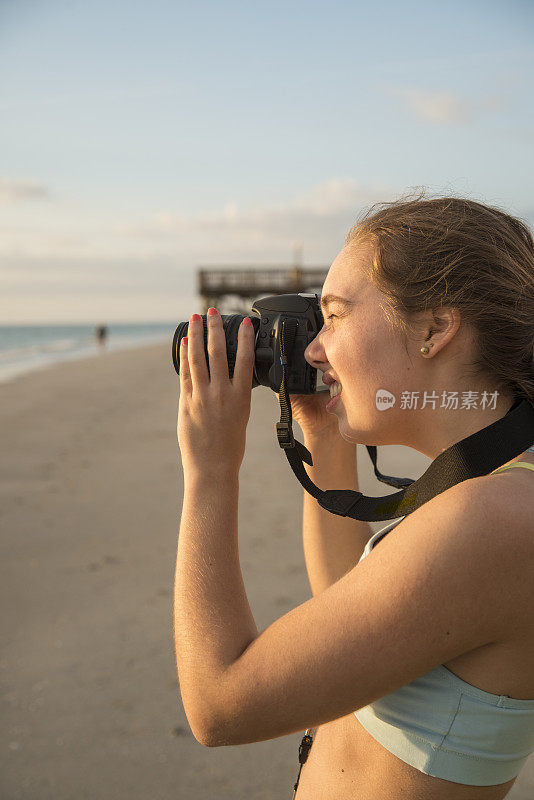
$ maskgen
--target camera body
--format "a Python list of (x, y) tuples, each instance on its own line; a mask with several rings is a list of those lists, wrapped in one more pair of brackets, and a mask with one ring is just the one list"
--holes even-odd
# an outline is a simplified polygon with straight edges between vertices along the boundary
[[(289, 394), (312, 394), (318, 391), (329, 391), (327, 386), (317, 387), (317, 369), (312, 367), (304, 358), (304, 352), (323, 326), (323, 318), (317, 294), (310, 293), (272, 295), (255, 301), (249, 315), (254, 329), (255, 353), (252, 388), (263, 385), (278, 393), (282, 382), (282, 364), (281, 335), (283, 322), (290, 322), (295, 331), (294, 341), (289, 362), (286, 369), (286, 389)], [(226, 339), (229, 377), (233, 377), (238, 341), (238, 329), (245, 315), (221, 315)], [(181, 339), (188, 334), (188, 322), (181, 322), (176, 329), (173, 339), (172, 356), (175, 369), (179, 375), (179, 356)], [(207, 349), (207, 324), (206, 315), (202, 315), (205, 353), (209, 372), (209, 361)]]

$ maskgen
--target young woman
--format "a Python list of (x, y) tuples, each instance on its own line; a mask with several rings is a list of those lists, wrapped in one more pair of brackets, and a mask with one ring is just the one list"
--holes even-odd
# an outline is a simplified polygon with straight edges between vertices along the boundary
[[(313, 744), (299, 778), (296, 800), (499, 800), (506, 796), (534, 745), (534, 594), (531, 589), (534, 559), (534, 448), (524, 452), (492, 474), (459, 483), (373, 536), (369, 524), (329, 514), (304, 492), (303, 528), (304, 552), (313, 597), (258, 633), (243, 585), (237, 547), (238, 472), (244, 455), (254, 349), (251, 326), (241, 326), (235, 376), (229, 381), (221, 319), (215, 312), (208, 323), (209, 378), (203, 348), (202, 325), (191, 319), (188, 344), (183, 345), (178, 433), (184, 470), (184, 496), (175, 580), (175, 648), (182, 700), (195, 737), (206, 746), (250, 743), (313, 728)], [(308, 362), (321, 371), (334, 399), (317, 396), (291, 396), (292, 408), (315, 462), (308, 474), (320, 488), (357, 488), (356, 444), (409, 446), (435, 459), (443, 450), (503, 417), (518, 396), (534, 402), (534, 244), (526, 225), (505, 213), (470, 200), (418, 196), (376, 206), (349, 232), (346, 244), (330, 268), (322, 292), (324, 326), (305, 352)], [(388, 390), (397, 400), (387, 411), (377, 408), (377, 391)]]

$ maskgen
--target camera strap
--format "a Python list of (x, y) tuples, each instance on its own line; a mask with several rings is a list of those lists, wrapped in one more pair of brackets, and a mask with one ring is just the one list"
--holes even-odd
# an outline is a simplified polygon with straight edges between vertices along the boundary
[(310, 480), (303, 463), (313, 466), (312, 456), (306, 447), (294, 438), (292, 427), (292, 412), (287, 387), (287, 376), (298, 324), (297, 320), (290, 317), (283, 320), (280, 338), (280, 359), (282, 367), (282, 379), (279, 391), (281, 415), (276, 427), (279, 446), (284, 449), (291, 468), (304, 489), (314, 497), (322, 508), (334, 514), (364, 521), (377, 521), (395, 519), (409, 514), (440, 493), (465, 480), (486, 475), (528, 449), (534, 442), (534, 406), (526, 399), (518, 398), (502, 418), (446, 449), (431, 463), (424, 474), (417, 480), (384, 476), (377, 467), (377, 446), (366, 446), (378, 480), (401, 490), (381, 497), (366, 496), (356, 490), (322, 490)]

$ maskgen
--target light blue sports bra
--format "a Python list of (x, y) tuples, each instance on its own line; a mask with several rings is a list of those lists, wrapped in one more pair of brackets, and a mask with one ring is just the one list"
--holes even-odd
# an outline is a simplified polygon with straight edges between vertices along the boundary
[[(530, 754), (534, 751), (534, 699), (516, 699), (487, 692), (464, 681), (444, 666), (441, 665), (401, 688), (354, 712), (357, 719), (373, 738), (394, 755), (426, 774), (458, 783), (484, 786), (505, 783), (518, 775)], [(374, 534), (368, 542), (360, 560), (366, 557), (377, 542), (406, 517), (402, 517)], [(534, 466), (525, 462), (516, 462), (493, 471), (499, 472), (505, 469), (522, 466), (534, 471)], [(528, 449), (534, 452), (534, 446)]]

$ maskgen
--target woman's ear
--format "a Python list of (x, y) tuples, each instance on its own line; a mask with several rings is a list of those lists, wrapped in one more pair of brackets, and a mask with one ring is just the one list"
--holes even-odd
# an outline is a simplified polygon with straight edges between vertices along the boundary
[(459, 311), (454, 307), (447, 306), (434, 309), (428, 312), (429, 316), (423, 330), (424, 339), (423, 344), (427, 342), (431, 341), (433, 345), (432, 353), (434, 354), (450, 342), (459, 330), (461, 322), (461, 316)]

